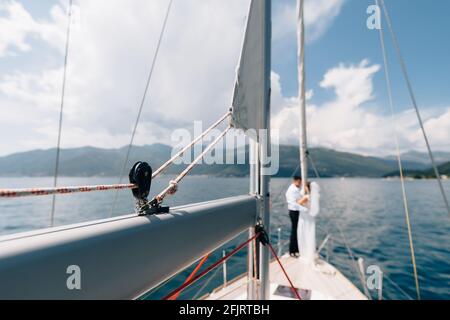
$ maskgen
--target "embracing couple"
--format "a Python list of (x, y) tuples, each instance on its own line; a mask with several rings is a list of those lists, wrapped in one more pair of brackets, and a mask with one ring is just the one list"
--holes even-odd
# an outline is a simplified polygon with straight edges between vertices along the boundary
[(292, 183), (286, 193), (286, 198), (288, 206), (289, 214), (292, 224), (290, 243), (290, 255), (293, 257), (301, 257), (309, 261), (314, 262), (316, 255), (316, 237), (315, 218), (319, 212), (320, 190), (318, 184), (314, 182), (305, 184), (303, 184), (301, 177), (295, 176), (293, 179)]

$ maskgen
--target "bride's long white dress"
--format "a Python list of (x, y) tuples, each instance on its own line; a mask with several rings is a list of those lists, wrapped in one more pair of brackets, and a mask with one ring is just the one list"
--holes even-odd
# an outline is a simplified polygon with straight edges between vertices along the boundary
[(320, 208), (320, 187), (316, 182), (312, 182), (311, 185), (310, 199), (309, 206), (308, 210), (304, 210), (300, 212), (300, 213), (297, 231), (298, 239), (298, 244), (300, 255), (302, 258), (310, 262), (314, 262), (316, 258), (316, 232), (315, 217), (319, 214)]

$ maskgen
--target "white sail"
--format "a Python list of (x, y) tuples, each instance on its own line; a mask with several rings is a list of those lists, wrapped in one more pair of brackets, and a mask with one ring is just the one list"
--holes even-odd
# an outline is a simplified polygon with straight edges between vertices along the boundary
[(252, 0), (251, 2), (240, 60), (237, 72), (236, 82), (232, 102), (233, 111), (232, 120), (233, 126), (237, 129), (249, 130), (254, 132), (246, 132), (255, 139), (259, 130), (265, 128), (263, 111), (264, 103), (264, 99), (268, 98), (268, 89), (265, 80), (266, 74), (265, 65), (265, 59), (268, 59), (266, 51), (267, 47), (265, 30), (265, 23), (268, 23), (265, 19), (266, 12), (265, 1), (257, 0)]

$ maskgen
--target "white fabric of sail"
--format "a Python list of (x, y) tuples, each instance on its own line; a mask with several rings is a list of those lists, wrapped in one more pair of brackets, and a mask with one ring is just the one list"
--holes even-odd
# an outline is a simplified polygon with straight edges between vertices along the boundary
[(240, 60), (237, 72), (236, 82), (232, 102), (233, 111), (232, 118), (232, 125), (237, 129), (243, 129), (247, 134), (253, 138), (257, 138), (259, 130), (263, 128), (263, 109), (265, 94), (264, 77), (265, 41), (264, 27), (265, 9), (265, 2), (260, 0), (252, 0), (251, 2)]

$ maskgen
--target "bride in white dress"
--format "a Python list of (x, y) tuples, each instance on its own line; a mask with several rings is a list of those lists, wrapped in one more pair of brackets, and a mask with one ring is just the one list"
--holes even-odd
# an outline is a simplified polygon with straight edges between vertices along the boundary
[(298, 244), (299, 248), (300, 256), (307, 261), (313, 263), (316, 259), (316, 227), (315, 218), (318, 214), (320, 209), (319, 202), (320, 204), (320, 187), (316, 182), (312, 182), (309, 187), (310, 191), (308, 197), (307, 195), (309, 201), (303, 205), (307, 210), (300, 211), (300, 213), (297, 231), (298, 237)]

